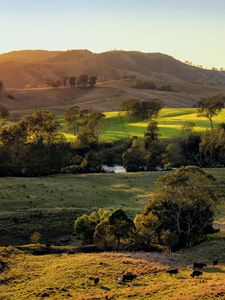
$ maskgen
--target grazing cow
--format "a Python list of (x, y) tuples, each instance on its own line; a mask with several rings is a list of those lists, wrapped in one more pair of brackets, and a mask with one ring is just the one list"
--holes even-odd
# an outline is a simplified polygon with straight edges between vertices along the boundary
[(219, 263), (218, 259), (213, 261), (213, 266), (219, 265), (217, 264)]
[(208, 266), (204, 263), (200, 263), (194, 262), (193, 267), (193, 269), (203, 269), (203, 267), (207, 267)]
[(70, 255), (74, 255), (75, 253), (75, 251), (71, 250), (66, 254)]
[(93, 281), (95, 285), (99, 283), (100, 279), (98, 277), (94, 278), (96, 277), (89, 277), (89, 280)]
[(137, 278), (137, 275), (135, 275), (129, 272), (129, 273), (123, 275), (122, 278), (122, 282), (130, 282)]
[(191, 278), (202, 276), (203, 274), (203, 272), (196, 270), (195, 271), (194, 270), (190, 276), (193, 277)]
[(171, 276), (179, 273), (178, 269), (170, 269), (172, 270), (167, 270), (166, 272), (171, 275)]

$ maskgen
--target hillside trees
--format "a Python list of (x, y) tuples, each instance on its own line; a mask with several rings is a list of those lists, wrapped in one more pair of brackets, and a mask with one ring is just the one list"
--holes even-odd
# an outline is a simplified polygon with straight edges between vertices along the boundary
[(217, 116), (224, 107), (225, 96), (223, 94), (219, 94), (214, 96), (206, 98), (203, 99), (198, 102), (198, 116), (204, 117), (208, 119), (210, 123), (212, 131), (213, 129), (213, 117)]
[(136, 99), (125, 100), (121, 105), (121, 109), (127, 112), (128, 116), (137, 120), (148, 120), (154, 118), (152, 117), (157, 117), (159, 112), (163, 106), (162, 102), (160, 100), (156, 99), (150, 99), (147, 101), (140, 101)]
[(208, 233), (212, 233), (213, 215), (214, 215), (213, 208), (216, 200), (213, 192), (209, 187), (216, 182), (214, 178), (206, 173), (201, 169), (197, 167), (182, 167), (174, 172), (162, 177), (157, 181), (155, 190), (154, 190), (148, 203), (142, 213), (136, 216), (135, 220), (135, 224), (138, 233), (142, 238), (143, 246), (147, 248), (162, 248), (167, 247), (170, 249), (179, 249), (183, 247), (190, 247), (202, 241)]
[(79, 76), (63, 76), (62, 78), (54, 79), (47, 79), (46, 81), (46, 85), (51, 88), (68, 87), (73, 88), (77, 87), (81, 88), (85, 88), (89, 87), (91, 88), (95, 87), (97, 81), (97, 77), (92, 75), (82, 74)]

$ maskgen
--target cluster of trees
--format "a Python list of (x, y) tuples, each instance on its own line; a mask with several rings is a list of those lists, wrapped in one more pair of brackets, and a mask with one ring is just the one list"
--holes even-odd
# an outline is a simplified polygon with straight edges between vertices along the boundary
[[(24, 117), (14, 125), (8, 127), (3, 124), (0, 127), (0, 176), (37, 176), (65, 172), (95, 172), (101, 170), (101, 160), (96, 152), (98, 141), (98, 137), (100, 125), (104, 117), (101, 113), (88, 111), (79, 111), (79, 129), (75, 145), (68, 143), (65, 139), (63, 135), (59, 133), (60, 125), (54, 114), (48, 111), (42, 110), (36, 110), (33, 114)], [(74, 110), (70, 109), (64, 115), (70, 115)]]
[(72, 87), (70, 88), (78, 87), (82, 88), (93, 87), (96, 85), (97, 77), (95, 76), (90, 76), (85, 74), (81, 74), (81, 75), (77, 77), (75, 76), (64, 76), (63, 78), (55, 80), (50, 80), (49, 78), (46, 82), (47, 86), (52, 88), (67, 87)]
[(162, 91), (173, 92), (177, 92), (171, 85), (167, 85), (157, 86), (154, 82), (148, 81), (137, 81), (132, 87), (132, 88), (139, 89), (144, 89), (155, 90)]
[(163, 104), (160, 100), (156, 99), (150, 99), (147, 101), (141, 101), (137, 99), (132, 99), (128, 100), (125, 100), (121, 105), (121, 110), (126, 111), (128, 116), (128, 117), (133, 118), (137, 120), (146, 120), (154, 118), (152, 117), (157, 117), (160, 110), (163, 106)]
[[(198, 115), (206, 118), (210, 121), (211, 130), (206, 131), (200, 135), (195, 133), (194, 130), (195, 124), (191, 122), (186, 123), (183, 127), (181, 137), (168, 143), (159, 139), (157, 122), (153, 120), (150, 120), (147, 130), (143, 138), (134, 137), (130, 147), (123, 153), (123, 163), (127, 170), (128, 171), (150, 170), (154, 170), (158, 168), (167, 168), (179, 167), (183, 165), (197, 165), (203, 167), (225, 166), (225, 125), (223, 122), (218, 128), (214, 128), (213, 123), (213, 119), (221, 111), (224, 106), (224, 96), (220, 94), (215, 96), (201, 100), (198, 104)], [(130, 115), (134, 111), (131, 110)]]
[(78, 218), (75, 222), (75, 234), (81, 239), (84, 244), (95, 244), (101, 249), (117, 249), (148, 250), (152, 249), (165, 250), (169, 251), (192, 246), (199, 243), (206, 238), (207, 234), (217, 232), (212, 228), (214, 212), (214, 206), (216, 202), (216, 198), (211, 186), (216, 184), (215, 178), (208, 174), (198, 167), (192, 167), (183, 167), (169, 174), (162, 177), (158, 180), (149, 200), (143, 211), (132, 219), (123, 210), (119, 209), (109, 210), (105, 209), (101, 209), (88, 215), (88, 213)]

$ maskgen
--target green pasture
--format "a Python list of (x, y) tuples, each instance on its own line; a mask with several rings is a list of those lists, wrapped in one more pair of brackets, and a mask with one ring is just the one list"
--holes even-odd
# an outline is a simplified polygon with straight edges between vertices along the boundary
[[(182, 128), (187, 122), (191, 122), (195, 123), (195, 128), (193, 129), (197, 132), (202, 132), (205, 130), (210, 129), (210, 125), (209, 121), (205, 118), (198, 117), (197, 113), (195, 108), (176, 108), (171, 109), (162, 109), (157, 120), (159, 124), (159, 132), (161, 138), (173, 138), (177, 137), (181, 134)], [(143, 121), (139, 122), (130, 120), (124, 112), (108, 112), (105, 113), (107, 121), (106, 127), (101, 136), (101, 140), (106, 141), (110, 141), (137, 136), (141, 137), (146, 132), (147, 122)], [(214, 123), (216, 127), (221, 123), (225, 121), (225, 110), (223, 110), (218, 116), (214, 118)]]
[[(175, 138), (181, 135), (182, 127), (188, 122), (193, 122), (195, 125), (194, 131), (198, 132), (202, 132), (210, 128), (210, 123), (206, 118), (198, 117), (197, 113), (195, 108), (166, 108), (162, 109), (157, 120), (159, 124), (159, 132), (161, 138)], [(100, 141), (113, 141), (121, 139), (130, 138), (134, 136), (142, 137), (146, 130), (147, 125), (147, 121), (138, 121), (132, 120), (128, 118), (125, 112), (115, 111), (117, 112), (106, 112), (104, 113), (106, 117), (104, 128), (100, 136)], [(65, 136), (68, 140), (73, 141), (75, 138), (71, 131), (64, 124), (62, 116), (57, 116), (62, 126), (60, 130)], [(225, 108), (218, 116), (214, 118), (214, 123), (215, 127), (221, 123), (225, 121)]]

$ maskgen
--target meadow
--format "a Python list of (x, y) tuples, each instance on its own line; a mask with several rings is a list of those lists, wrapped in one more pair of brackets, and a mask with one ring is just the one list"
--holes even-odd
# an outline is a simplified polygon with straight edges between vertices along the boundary
[[(208, 120), (204, 118), (198, 116), (196, 108), (165, 108), (160, 111), (157, 120), (159, 124), (159, 133), (161, 138), (175, 138), (180, 136), (182, 132), (182, 127), (188, 122), (192, 122), (195, 124), (194, 131), (200, 133), (210, 128), (210, 124)], [(106, 120), (104, 128), (101, 133), (100, 137), (100, 141), (113, 141), (127, 138), (131, 138), (134, 136), (142, 137), (146, 130), (147, 126), (147, 122), (143, 121), (139, 122), (138, 121), (130, 120), (124, 112), (114, 111), (116, 112), (105, 112)], [(64, 133), (67, 139), (74, 140), (74, 137), (71, 131), (68, 130), (63, 122), (62, 116), (58, 116), (59, 120), (62, 125), (60, 131)], [(214, 118), (214, 123), (215, 127), (217, 126), (225, 120), (225, 108), (219, 115)]]
[[(215, 226), (221, 228), (221, 232), (209, 237), (207, 241), (195, 247), (170, 254), (158, 253), (131, 252), (121, 253), (78, 253), (69, 256), (66, 252), (79, 246), (76, 240), (72, 237), (74, 220), (80, 214), (102, 207), (112, 208), (119, 207), (123, 208), (132, 216), (143, 209), (154, 186), (154, 181), (165, 173), (159, 172), (154, 172), (119, 174), (97, 174), (59, 175), (37, 178), (0, 178), (0, 223), (1, 241), (10, 243), (10, 238), (15, 241), (15, 246), (0, 247), (0, 259), (8, 264), (9, 268), (0, 273), (0, 300), (50, 299), (54, 300), (75, 299), (81, 300), (94, 299), (161, 299), (165, 300), (220, 299), (225, 299), (225, 255), (224, 248), (225, 204), (223, 199), (217, 203)], [(54, 246), (50, 247), (59, 254), (35, 255), (34, 250), (45, 246), (35, 245), (29, 245), (29, 235), (35, 230), (42, 232), (44, 237), (66, 239), (68, 246)], [(215, 176), (218, 180), (216, 187), (221, 194), (225, 194), (225, 176), (224, 169), (207, 169), (206, 171)], [(205, 261), (208, 265), (202, 277), (194, 279), (190, 277), (193, 261)], [(131, 284), (119, 284), (115, 277), (130, 271), (138, 276)], [(179, 267), (179, 274), (174, 276), (167, 274), (166, 269)], [(95, 285), (89, 280), (90, 276), (101, 278), (99, 284)], [(219, 265), (212, 268), (212, 260), (219, 257)], [(28, 245), (16, 246), (16, 241), (25, 241)]]

